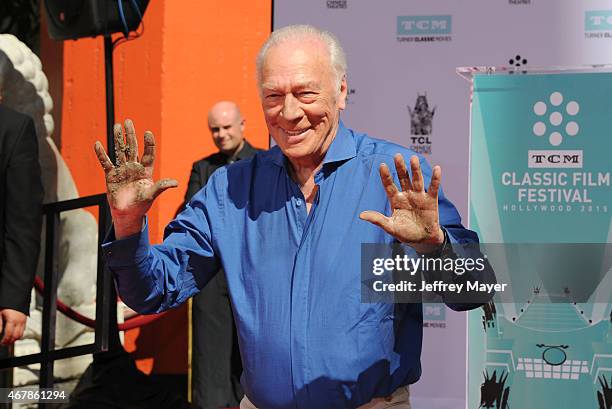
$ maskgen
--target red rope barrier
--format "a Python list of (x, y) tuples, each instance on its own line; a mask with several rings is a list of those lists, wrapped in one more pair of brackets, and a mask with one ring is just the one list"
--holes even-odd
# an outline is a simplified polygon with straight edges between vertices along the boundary
[[(124, 331), (140, 327), (151, 323), (167, 313), (162, 311), (162, 313), (151, 315), (137, 315), (125, 321), (124, 323), (118, 324), (119, 331)], [(69, 318), (91, 328), (95, 328), (96, 321), (79, 313), (64, 303), (59, 299), (57, 299), (56, 304), (58, 310)], [(44, 291), (44, 285), (43, 280), (36, 275), (34, 285), (35, 289), (42, 295)]]

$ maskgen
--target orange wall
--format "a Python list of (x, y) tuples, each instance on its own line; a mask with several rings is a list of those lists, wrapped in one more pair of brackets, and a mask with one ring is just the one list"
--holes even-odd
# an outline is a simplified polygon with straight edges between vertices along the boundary
[[(215, 151), (206, 124), (207, 109), (217, 100), (228, 99), (238, 102), (245, 118), (247, 139), (259, 147), (268, 147), (268, 135), (262, 115), (255, 82), (255, 55), (270, 31), (271, 4), (269, 0), (242, 0), (230, 2), (207, 0), (151, 1), (145, 15), (145, 31), (141, 38), (121, 45), (115, 50), (114, 57), (116, 122), (128, 118), (133, 119), (140, 138), (146, 128), (155, 133), (158, 153), (154, 178), (171, 177), (179, 180), (179, 188), (163, 193), (150, 212), (151, 241), (161, 241), (164, 225), (172, 218), (184, 195), (192, 162)], [(63, 78), (62, 101), (55, 106), (61, 109), (61, 146), (62, 153), (72, 172), (81, 196), (104, 192), (103, 175), (92, 149), (95, 140), (106, 141), (104, 71), (104, 52), (102, 38), (64, 42), (63, 48), (63, 67), (57, 67), (58, 61), (44, 61), (46, 41), (42, 41), (44, 66), (51, 71), (61, 71), (55, 78)], [(183, 306), (154, 327), (126, 334), (126, 348), (136, 350), (140, 369), (162, 373), (185, 373), (187, 366), (187, 325), (186, 310)]]
[(270, 0), (208, 1), (186, 1), (166, 2), (167, 30), (163, 40), (164, 58), (161, 68), (165, 74), (162, 78), (162, 134), (166, 137), (162, 144), (172, 143), (171, 149), (163, 149), (161, 159), (166, 174), (178, 179), (181, 188), (167, 193), (167, 200), (160, 204), (162, 213), (171, 215), (184, 196), (190, 169), (189, 164), (205, 155), (215, 151), (206, 123), (207, 110), (215, 102), (221, 99), (234, 100), (239, 104), (246, 122), (245, 132), (248, 139), (259, 147), (268, 147), (268, 134), (264, 123), (255, 81), (255, 57), (258, 49), (270, 33), (271, 4)]

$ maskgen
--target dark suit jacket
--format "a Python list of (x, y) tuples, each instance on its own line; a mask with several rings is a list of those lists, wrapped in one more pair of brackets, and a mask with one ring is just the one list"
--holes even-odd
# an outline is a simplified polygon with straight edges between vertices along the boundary
[[(206, 184), (209, 178), (217, 169), (230, 163), (229, 158), (221, 152), (217, 152), (194, 163), (193, 164), (186, 194), (185, 195), (185, 204)], [(235, 160), (247, 159), (255, 155), (259, 150), (253, 147), (246, 140), (243, 148), (236, 156)]]
[(0, 309), (9, 308), (28, 314), (31, 290), (36, 270), (40, 247), (42, 215), (43, 187), (41, 180), (41, 172), (38, 160), (38, 142), (33, 121), (27, 116), (0, 105)]

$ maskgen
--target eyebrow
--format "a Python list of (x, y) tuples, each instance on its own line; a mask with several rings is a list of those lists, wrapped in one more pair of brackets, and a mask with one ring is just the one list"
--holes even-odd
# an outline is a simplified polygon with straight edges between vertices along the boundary
[[(320, 87), (318, 83), (314, 81), (307, 81), (309, 82), (295, 84), (295, 85), (291, 87), (294, 89), (300, 90), (307, 89), (319, 89)], [(264, 84), (266, 83), (262, 84), (262, 89), (265, 93), (265, 91), (272, 92), (278, 92), (279, 90), (278, 88), (270, 84)]]
[(310, 88), (315, 88), (315, 89), (319, 87), (319, 85), (317, 82), (312, 81), (300, 84), (299, 84), (295, 87), (299, 89)]

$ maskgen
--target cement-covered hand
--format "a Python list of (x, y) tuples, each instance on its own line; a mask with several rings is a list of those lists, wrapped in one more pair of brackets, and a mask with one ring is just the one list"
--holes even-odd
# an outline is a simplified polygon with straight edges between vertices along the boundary
[(439, 224), (438, 201), (438, 192), (441, 180), (441, 169), (438, 165), (433, 168), (430, 186), (426, 191), (418, 157), (413, 155), (410, 159), (412, 181), (409, 176), (403, 156), (398, 153), (393, 157), (401, 188), (401, 192), (397, 187), (387, 165), (383, 163), (380, 167), (380, 177), (393, 212), (389, 217), (375, 211), (365, 211), (360, 214), (360, 218), (370, 222), (380, 227), (401, 242), (408, 244), (420, 252), (425, 253), (435, 250), (437, 246), (444, 242), (444, 234)]
[(114, 135), (116, 158), (116, 166), (111, 161), (102, 145), (98, 140), (94, 148), (101, 165), (105, 172), (108, 200), (115, 228), (115, 235), (118, 240), (139, 232), (142, 228), (143, 218), (150, 208), (155, 198), (165, 190), (179, 185), (175, 179), (161, 179), (156, 182), (153, 181), (153, 166), (155, 158), (155, 140), (152, 132), (146, 131), (144, 135), (144, 149), (142, 157), (138, 159), (138, 147), (136, 133), (132, 121), (128, 119), (125, 123), (126, 139), (121, 124), (114, 124)]

